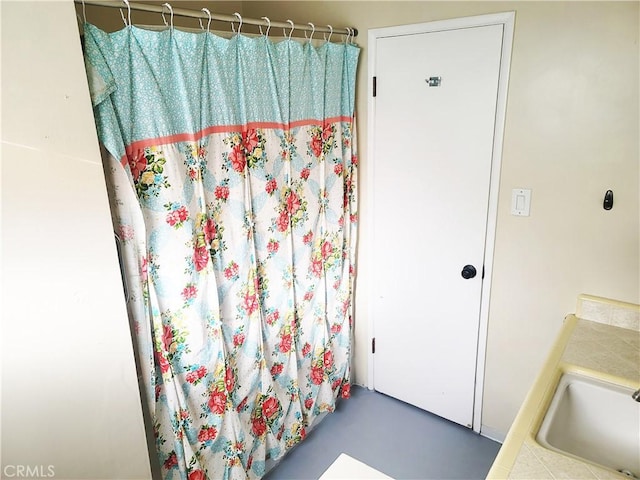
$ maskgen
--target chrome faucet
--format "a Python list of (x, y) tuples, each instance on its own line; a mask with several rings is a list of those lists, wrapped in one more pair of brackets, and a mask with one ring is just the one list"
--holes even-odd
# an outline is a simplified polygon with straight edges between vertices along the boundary
[(634, 392), (633, 391), (632, 397), (635, 401), (640, 402), (640, 389), (639, 389)]

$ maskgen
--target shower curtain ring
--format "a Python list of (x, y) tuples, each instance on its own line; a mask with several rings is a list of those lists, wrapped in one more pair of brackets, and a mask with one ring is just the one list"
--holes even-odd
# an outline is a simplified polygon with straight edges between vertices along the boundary
[[(294, 31), (295, 26), (293, 21), (289, 19), (286, 21), (291, 25), (291, 29), (288, 35), (288, 39), (291, 40), (291, 36), (293, 31)], [(286, 30), (285, 32), (283, 28), (283, 32), (286, 37)]]
[(352, 34), (352, 29), (349, 27), (345, 27), (345, 28), (347, 31), (347, 36), (345, 40), (345, 44), (346, 44), (350, 43), (350, 39)]
[[(241, 29), (242, 25), (242, 17), (238, 12), (234, 12), (234, 14), (233, 15), (237, 17), (239, 20), (239, 24), (237, 32), (237, 34), (240, 34)], [(232, 23), (232, 29), (233, 27), (233, 21)]]
[(83, 0), (81, 1), (82, 5), (82, 9), (83, 19), (84, 23), (86, 23), (86, 10), (85, 1)]
[[(268, 25), (267, 26), (266, 34), (263, 34), (267, 37), (268, 37), (271, 26), (271, 23), (269, 18), (265, 16), (264, 16), (260, 18), (266, 21)], [(261, 24), (259, 27), (261, 35), (263, 33)]]
[(326, 35), (323, 35), (326, 42), (327, 43), (329, 43), (331, 39), (331, 37), (333, 33), (333, 27), (331, 25), (327, 25), (327, 27), (331, 30), (327, 39)]
[[(311, 26), (312, 30), (312, 31), (308, 39), (309, 42), (311, 42), (314, 34), (315, 32), (315, 25), (313, 23), (309, 22), (308, 25)], [(305, 33), (305, 39), (306, 37), (306, 31)]]
[(130, 27), (131, 25), (131, 10), (130, 5), (128, 0), (123, 0), (123, 2), (126, 6), (127, 7), (128, 15), (127, 13), (128, 23), (125, 19), (122, 9), (119, 9), (121, 14), (121, 17), (125, 25)]
[(169, 26), (165, 16), (164, 10), (164, 6), (165, 6), (163, 3), (162, 8), (161, 14), (165, 27), (167, 27)]
[(168, 9), (170, 13), (170, 27), (173, 31), (173, 9), (171, 5), (167, 2), (167, 3), (162, 4), (163, 9), (162, 10), (162, 15), (165, 26), (169, 26), (164, 15), (164, 7), (166, 6)]
[[(210, 25), (212, 20), (212, 16), (210, 10), (205, 7), (201, 9), (201, 11), (207, 14), (209, 18), (208, 20), (207, 27), (207, 33), (209, 33), (210, 29)], [(204, 32), (204, 28), (202, 23), (202, 19), (200, 18), (199, 20), (201, 28)]]

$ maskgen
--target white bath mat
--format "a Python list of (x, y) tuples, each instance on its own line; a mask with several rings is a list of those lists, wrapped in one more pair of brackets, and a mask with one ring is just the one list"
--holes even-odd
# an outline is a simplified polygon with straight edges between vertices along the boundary
[(347, 480), (364, 479), (368, 480), (383, 479), (391, 479), (393, 478), (343, 453), (328, 467), (318, 480)]

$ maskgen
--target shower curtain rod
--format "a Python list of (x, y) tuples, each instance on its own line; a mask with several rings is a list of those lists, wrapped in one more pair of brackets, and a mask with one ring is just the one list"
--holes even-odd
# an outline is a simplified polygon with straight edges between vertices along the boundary
[(158, 13), (165, 13), (179, 16), (203, 19), (208, 20), (214, 20), (226, 22), (237, 22), (241, 19), (242, 24), (247, 24), (268, 27), (279, 27), (283, 28), (296, 30), (349, 35), (354, 37), (358, 35), (358, 29), (347, 27), (340, 29), (333, 29), (328, 26), (313, 26), (313, 24), (295, 24), (290, 21), (285, 22), (273, 21), (269, 22), (263, 19), (245, 18), (240, 16), (211, 13), (210, 18), (207, 12), (180, 8), (174, 8), (168, 9), (163, 6), (130, 2), (125, 2), (118, 0), (74, 0), (75, 4), (88, 5), (136, 10)]

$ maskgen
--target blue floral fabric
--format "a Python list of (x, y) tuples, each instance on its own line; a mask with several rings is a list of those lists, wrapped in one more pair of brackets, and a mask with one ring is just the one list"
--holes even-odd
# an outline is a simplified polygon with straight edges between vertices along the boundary
[(239, 35), (227, 40), (205, 32), (197, 34), (170, 29), (158, 32), (132, 27), (108, 34), (91, 25), (85, 25), (85, 57), (99, 138), (105, 149), (105, 163), (114, 223), (122, 242), (136, 352), (164, 479), (260, 478), (286, 451), (301, 441), (322, 415), (333, 410), (338, 397), (349, 397), (352, 304), (357, 215), (357, 161), (354, 115), (355, 74), (359, 50), (355, 45), (326, 43), (320, 47), (287, 39), (277, 43), (265, 37), (251, 38)]

